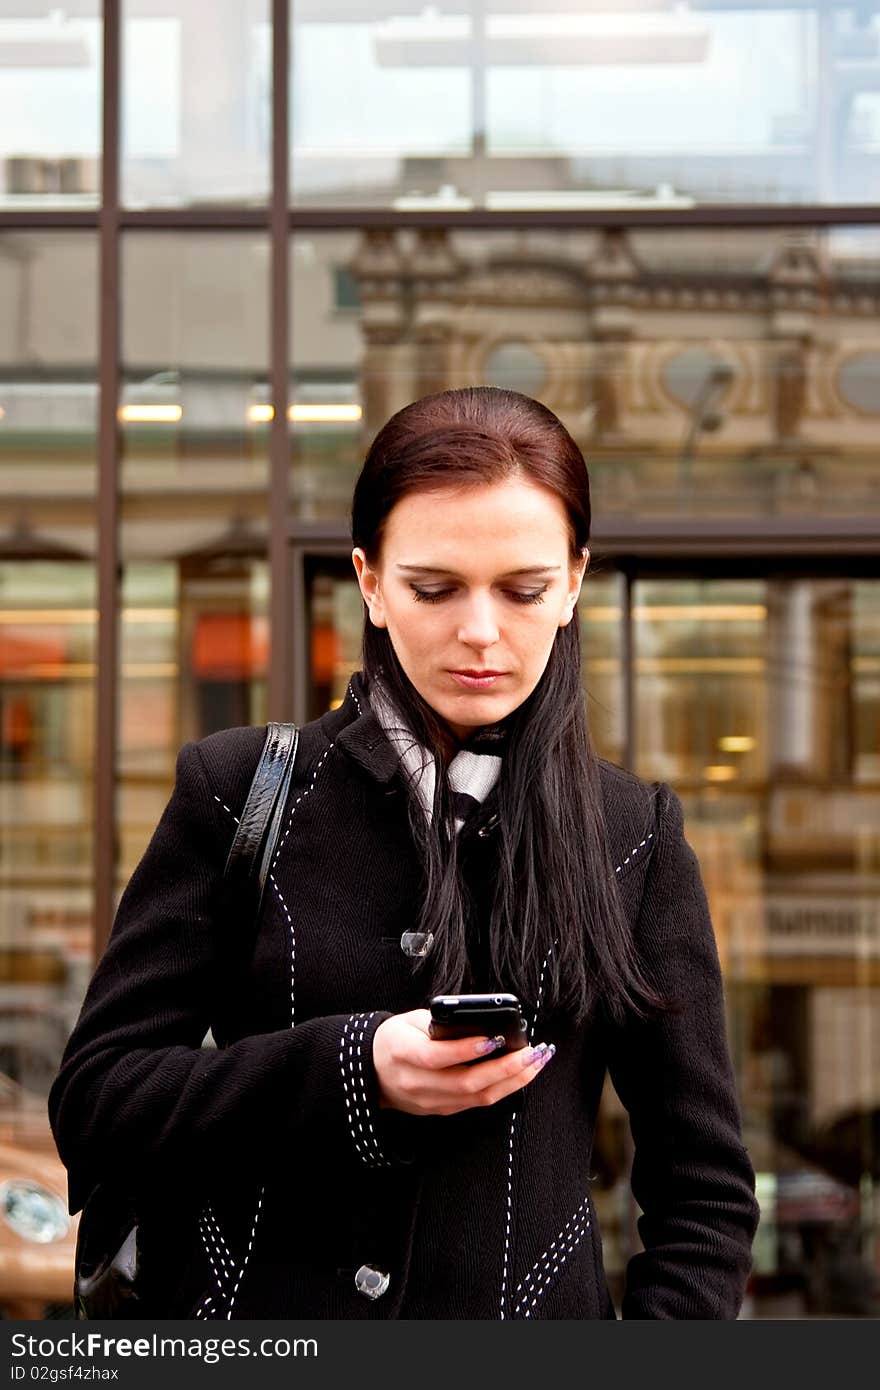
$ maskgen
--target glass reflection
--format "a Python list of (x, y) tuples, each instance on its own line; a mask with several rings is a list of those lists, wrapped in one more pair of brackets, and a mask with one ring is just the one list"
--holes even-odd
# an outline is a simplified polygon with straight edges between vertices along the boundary
[(122, 481), (124, 496), (149, 496), (153, 523), (163, 514), (164, 525), (151, 531), (145, 514), (142, 540), (134, 508), (125, 509), (124, 546), (129, 553), (156, 554), (152, 547), (189, 549), (225, 538), (234, 548), (247, 537), (262, 544), (265, 533), (265, 491), (270, 410), (266, 408), (268, 331), (267, 290), (268, 246), (265, 237), (248, 234), (137, 234), (129, 235), (123, 246), (122, 381), (118, 411), (121, 435)]
[(582, 647), (582, 676), (587, 704), (588, 721), (594, 749), (597, 754), (619, 765), (626, 762), (626, 730), (622, 656), (625, 603), (625, 582), (623, 576), (607, 568), (592, 556), (579, 601)]
[(880, 29), (874, 6), (818, 0), (802, 4), (701, 1), (685, 8), (668, 0), (597, 4), (568, 0), (548, 8), (515, 0), (461, 0), (425, 6), (415, 0), (354, 5), (347, 0), (293, 0), (291, 68), (291, 181), (295, 202), (337, 205), (388, 205), (398, 208), (673, 208), (715, 203), (875, 202), (880, 184), (876, 156), (880, 133), (880, 102), (876, 94)]
[(292, 503), (301, 517), (346, 515), (352, 484), (368, 442), (392, 412), (419, 395), (451, 386), (485, 383), (533, 392), (561, 417), (589, 459), (597, 516), (619, 527), (643, 519), (715, 516), (729, 522), (757, 516), (880, 516), (880, 484), (875, 464), (875, 419), (871, 385), (876, 364), (868, 325), (880, 309), (880, 237), (875, 229), (585, 232), (543, 231), (464, 233), (441, 227), (417, 230), (369, 229), (360, 234), (299, 234), (291, 245), (291, 369), (302, 416), (292, 418)]
[[(0, 1118), (6, 1143), (19, 1146), (20, 1174), (27, 1173), (30, 1153), (51, 1148), (43, 1100), (80, 1002), (93, 958), (93, 798), (97, 612), (96, 608), (97, 246), (94, 232), (0, 234), (0, 449), (0, 1018)], [(16, 1116), (30, 1115), (29, 1138), (18, 1133)], [(35, 1271), (34, 1293), (39, 1296), (42, 1273)], [(18, 25), (20, 35), (41, 26)], [(65, 1177), (58, 1163), (59, 1191)]]
[(877, 1259), (877, 1077), (880, 1072), (880, 925), (876, 905), (877, 796), (874, 754), (877, 744), (876, 642), (880, 584), (864, 581), (773, 577), (760, 581), (643, 580), (634, 588), (638, 772), (674, 783), (685, 803), (687, 833), (700, 861), (718, 940), (747, 1140), (757, 1170), (762, 1216), (748, 1306), (755, 1316), (876, 1316), (880, 1305), (880, 1271)]
[(78, 0), (77, 5), (57, 6), (47, 1), (33, 0), (25, 5), (4, 5), (0, 20), (0, 208), (94, 207), (99, 200), (100, 177), (102, 32), (102, 6), (99, 0)]
[(120, 652), (118, 787), (120, 850), (115, 886), (121, 891), (155, 827), (173, 783), (175, 755), (180, 745), (220, 728), (264, 722), (268, 656), (267, 457), (271, 410), (268, 406), (267, 242), (263, 236), (233, 233), (160, 235), (129, 236), (123, 247), (123, 377), (120, 391), (122, 606)]
[(172, 788), (176, 753), (185, 742), (202, 738), (221, 728), (265, 723), (268, 656), (268, 571), (265, 559), (245, 553), (235, 554), (219, 549), (181, 555), (169, 560), (130, 559), (123, 572), (120, 644), (120, 725), (118, 745), (118, 816), (120, 828), (120, 849), (116, 880), (117, 892), (121, 892), (145, 848)]
[(271, 124), (271, 37), (268, 0), (213, 0), (209, 7), (195, 0), (123, 0), (121, 142), (121, 197), (129, 207), (185, 206), (202, 204), (265, 203), (268, 197)]
[(94, 703), (97, 619), (95, 567), (89, 561), (5, 558), (0, 550), (0, 928), (0, 1118), (28, 1103), (28, 1095), (46, 1093), (79, 1006), (92, 961), (93, 935), (92, 910)]

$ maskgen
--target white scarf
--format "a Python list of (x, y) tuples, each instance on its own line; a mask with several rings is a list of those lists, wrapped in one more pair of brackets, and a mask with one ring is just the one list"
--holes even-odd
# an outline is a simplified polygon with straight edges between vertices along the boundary
[[(490, 725), (478, 731), (469, 742), (469, 746), (460, 750), (452, 759), (447, 770), (447, 778), (452, 796), (456, 835), (466, 820), (484, 801), (498, 780), (503, 762), (498, 749), (504, 750), (505, 733), (498, 725)], [(430, 822), (432, 818), (436, 777), (436, 761), (432, 753), (417, 740), (397, 710), (384, 687), (374, 680), (369, 691), (370, 704), (386, 735), (398, 753), (404, 772)]]

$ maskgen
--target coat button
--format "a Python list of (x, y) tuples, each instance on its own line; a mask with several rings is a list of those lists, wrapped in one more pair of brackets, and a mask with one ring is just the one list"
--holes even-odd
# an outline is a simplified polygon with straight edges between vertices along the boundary
[(390, 1285), (390, 1275), (370, 1265), (364, 1264), (357, 1271), (355, 1275), (355, 1284), (359, 1293), (372, 1300), (376, 1300), (385, 1294)]
[(405, 955), (412, 957), (422, 957), (428, 954), (432, 946), (434, 938), (433, 933), (411, 932), (403, 932), (400, 941), (401, 949)]

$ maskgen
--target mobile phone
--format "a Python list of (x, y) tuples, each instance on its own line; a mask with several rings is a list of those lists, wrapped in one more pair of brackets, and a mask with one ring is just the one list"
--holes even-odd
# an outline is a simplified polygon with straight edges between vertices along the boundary
[(431, 1019), (428, 1032), (432, 1038), (445, 1040), (469, 1037), (504, 1035), (505, 1045), (486, 1057), (497, 1056), (504, 1052), (521, 1049), (527, 1045), (526, 1023), (518, 998), (512, 993), (486, 993), (436, 996), (430, 1002)]

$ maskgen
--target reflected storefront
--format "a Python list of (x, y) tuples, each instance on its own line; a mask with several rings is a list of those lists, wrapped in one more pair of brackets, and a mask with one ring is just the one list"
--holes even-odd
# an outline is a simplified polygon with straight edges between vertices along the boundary
[[(744, 1317), (880, 1317), (880, 332), (880, 223), (865, 208), (878, 194), (880, 20), (875, 8), (822, 0), (793, 7), (560, 5), (554, 15), (522, 3), (364, 4), (298, 0), (289, 9), (289, 90), (273, 83), (273, 0), (218, 0), (208, 32), (194, 0), (80, 1), (64, 8), (7, 5), (0, 37), (0, 323), (0, 1127), (43, 1099), (116, 903), (167, 801), (178, 747), (226, 726), (315, 717), (339, 702), (358, 659), (363, 606), (351, 571), (347, 522), (353, 480), (377, 427), (414, 396), (456, 385), (493, 384), (534, 394), (559, 414), (589, 460), (594, 517), (593, 556), (582, 596), (583, 681), (599, 755), (678, 790), (706, 884), (724, 975), (730, 1037), (762, 1212)], [(639, 1239), (627, 1179), (632, 1147), (625, 1113), (609, 1084), (591, 1171), (614, 1293)], [(118, 185), (102, 166), (100, 132), (102, 14), (120, 58), (109, 123), (119, 137)], [(39, 1317), (58, 1296), (47, 1284), (27, 1313)], [(58, 120), (60, 85), (70, 95), (70, 120)]]

